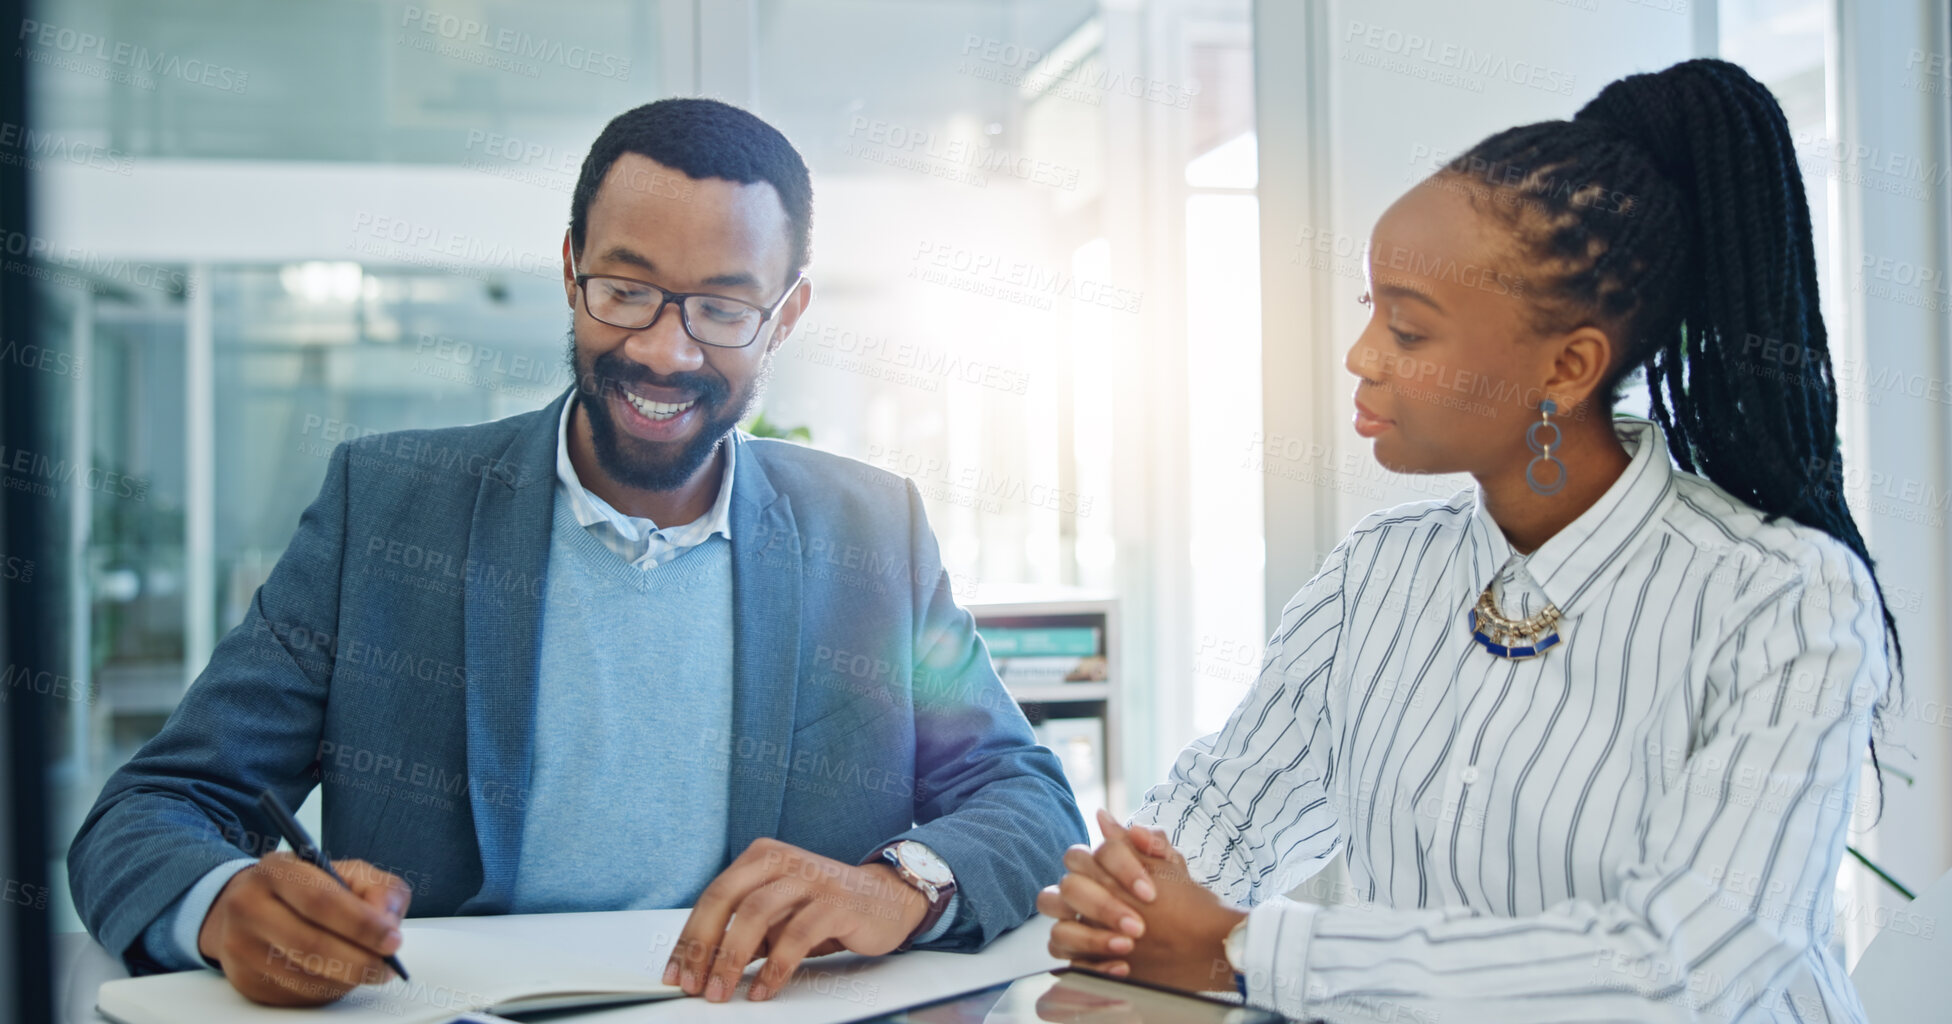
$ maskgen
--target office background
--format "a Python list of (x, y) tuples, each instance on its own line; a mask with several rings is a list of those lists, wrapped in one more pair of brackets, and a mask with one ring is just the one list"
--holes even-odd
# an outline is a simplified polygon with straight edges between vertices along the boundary
[[(1253, 677), (1266, 627), (1348, 525), (1375, 507), (1452, 492), (1464, 482), (1384, 473), (1349, 427), (1343, 352), (1358, 330), (1361, 245), (1380, 210), (1445, 158), (1497, 128), (1572, 113), (1610, 79), (1702, 54), (1739, 61), (1777, 92), (1796, 132), (1822, 252), (1823, 296), (1836, 345), (1851, 493), (1907, 642), (1907, 702), (1891, 712), (1883, 818), (1868, 796), (1853, 843), (1918, 888), (1952, 865), (1952, 693), (1945, 621), (1952, 568), (1952, 293), (1947, 284), (1952, 55), (1944, 3), (1831, 0), (1331, 0), (423, 0), (40, 0), (9, 30), (29, 84), (27, 124), (0, 124), (0, 151), (34, 186), (32, 231), (6, 226), (6, 272), (32, 282), (41, 314), (27, 335), (0, 339), (0, 373), (31, 379), (54, 444), (0, 460), (13, 501), (35, 501), (54, 526), (53, 546), (0, 553), (8, 598), (56, 608), (53, 664), (8, 663), (5, 688), (41, 713), (49, 791), (49, 927), (76, 929), (62, 872), (66, 844), (105, 777), (157, 728), (277, 559), (338, 441), (378, 431), (482, 421), (542, 406), (569, 383), (558, 250), (581, 156), (610, 116), (660, 96), (702, 94), (743, 104), (782, 129), (809, 160), (816, 191), (812, 309), (783, 351), (763, 407), (766, 424), (917, 479), (964, 602), (1107, 594), (1119, 602), (1116, 764), (1128, 806), (1188, 739), (1217, 727)], [(1840, 872), (1842, 936), (1853, 959), (1894, 897), (1860, 867)]]

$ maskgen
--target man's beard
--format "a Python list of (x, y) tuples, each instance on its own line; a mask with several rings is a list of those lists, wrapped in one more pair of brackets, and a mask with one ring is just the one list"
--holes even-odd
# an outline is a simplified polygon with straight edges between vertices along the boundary
[[(691, 480), (753, 406), (771, 372), (770, 359), (741, 394), (732, 394), (724, 378), (708, 371), (661, 376), (613, 351), (602, 354), (587, 366), (580, 359), (573, 330), (569, 334), (566, 357), (575, 375), (578, 395), (590, 423), (594, 451), (598, 464), (614, 481), (635, 489), (666, 492), (676, 490)], [(681, 443), (650, 442), (626, 433), (614, 420), (609, 402), (622, 382), (683, 390), (696, 396), (697, 409), (704, 418), (702, 427), (692, 439)]]

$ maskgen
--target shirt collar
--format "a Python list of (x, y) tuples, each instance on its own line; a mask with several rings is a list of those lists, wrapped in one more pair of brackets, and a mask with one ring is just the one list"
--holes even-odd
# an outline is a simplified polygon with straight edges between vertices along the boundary
[[(569, 456), (567, 442), (569, 424), (579, 396), (572, 394), (566, 403), (559, 423), (556, 469), (558, 481), (579, 524), (586, 528), (601, 524), (613, 527), (628, 535), (648, 535), (661, 530), (652, 520), (622, 513), (582, 486)], [(697, 542), (717, 534), (731, 540), (729, 511), (732, 494), (738, 444), (735, 432), (729, 434), (719, 447), (725, 459), (720, 488), (713, 505), (701, 519), (684, 527), (687, 533), (695, 532)]]
[[(1663, 432), (1653, 421), (1634, 417), (1616, 417), (1613, 428), (1631, 457), (1628, 467), (1596, 503), (1525, 558), (1525, 569), (1553, 604), (1565, 612), (1623, 559), (1645, 527), (1658, 514), (1672, 490), (1673, 470)], [(1481, 590), (1516, 553), (1486, 509), (1484, 491), (1478, 486), (1469, 529), (1474, 575)]]

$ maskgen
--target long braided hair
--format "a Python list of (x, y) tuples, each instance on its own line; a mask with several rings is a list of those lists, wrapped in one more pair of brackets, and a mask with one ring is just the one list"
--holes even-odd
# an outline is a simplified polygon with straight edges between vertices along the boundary
[(1819, 303), (1810, 214), (1785, 115), (1767, 88), (1733, 63), (1702, 58), (1612, 82), (1570, 120), (1544, 122), (1501, 131), (1454, 159), (1433, 180), (1487, 198), (1510, 226), (1534, 273), (1532, 325), (1547, 334), (1598, 324), (1625, 348), (1598, 392), (1610, 408), (1632, 372), (1644, 368), (1653, 412), (1681, 469), (1704, 476), (1773, 520), (1782, 516), (1832, 535), (1862, 559), (1877, 591), (1889, 647), (1902, 665), (1902, 647), (1866, 544), (1844, 500), (1835, 385)]

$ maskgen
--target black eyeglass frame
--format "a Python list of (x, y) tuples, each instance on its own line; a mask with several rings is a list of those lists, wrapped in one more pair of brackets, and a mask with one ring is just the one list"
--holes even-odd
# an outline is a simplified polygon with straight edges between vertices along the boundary
[[(806, 278), (804, 270), (800, 271), (778, 299), (768, 308), (734, 297), (704, 292), (685, 293), (671, 291), (651, 282), (619, 275), (582, 274), (577, 268), (573, 249), (569, 254), (573, 280), (581, 297), (584, 312), (601, 323), (627, 330), (643, 330), (655, 325), (667, 305), (677, 304), (681, 325), (687, 335), (699, 344), (719, 349), (738, 350), (750, 347), (764, 331), (765, 324), (769, 323)], [(706, 340), (694, 330), (684, 303), (691, 297), (701, 297), (743, 305), (760, 313), (760, 323), (755, 327), (752, 337), (738, 345), (727, 345)], [(592, 279), (618, 280), (657, 291), (664, 296), (646, 323), (635, 325), (614, 323), (595, 314), (588, 299), (587, 284)]]

